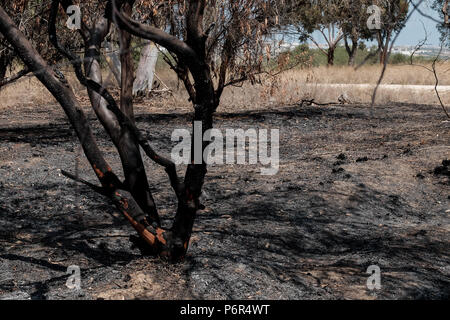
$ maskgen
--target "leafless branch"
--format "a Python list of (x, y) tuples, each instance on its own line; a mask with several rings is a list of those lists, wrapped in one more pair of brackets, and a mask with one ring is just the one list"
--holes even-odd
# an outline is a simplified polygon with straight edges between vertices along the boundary
[(443, 46), (445, 44), (441, 43), (441, 46), (438, 54), (433, 61), (432, 65), (432, 69), (435, 79), (435, 84), (434, 89), (438, 98), (440, 104), (444, 112), (449, 119), (450, 117), (450, 116), (446, 109), (446, 108), (442, 100), (437, 88), (439, 84), (439, 79), (437, 75), (436, 66), (436, 64), (442, 52)]

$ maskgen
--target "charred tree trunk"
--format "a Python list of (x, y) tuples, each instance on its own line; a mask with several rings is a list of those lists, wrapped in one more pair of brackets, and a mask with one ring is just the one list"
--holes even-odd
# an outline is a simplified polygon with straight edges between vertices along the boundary
[[(139, 147), (134, 136), (130, 131), (129, 126), (121, 126), (116, 114), (110, 110), (111, 106), (96, 92), (88, 86), (88, 93), (94, 110), (98, 118), (110, 136), (119, 153), (122, 163), (125, 179), (123, 186), (126, 190), (130, 192), (140, 208), (146, 213), (149, 224), (155, 223), (159, 226), (160, 222), (155, 203), (153, 199), (147, 179), (146, 174)], [(100, 47), (109, 31), (110, 27), (110, 22), (105, 18), (99, 18), (90, 29), (84, 24), (81, 33), (85, 42), (85, 72), (90, 80), (101, 86), (102, 82), (102, 77), (100, 63), (99, 59), (100, 55)], [(121, 110), (125, 110), (129, 114), (133, 114), (132, 97), (127, 99), (121, 99)], [(123, 68), (127, 71), (122, 74), (131, 74), (131, 80), (127, 78), (123, 83), (129, 84), (132, 79), (133, 64), (132, 60), (125, 63)], [(50, 21), (55, 24), (58, 1), (52, 3), (52, 15)], [(56, 37), (54, 25), (51, 25), (50, 37)], [(65, 10), (70, 5), (71, 1), (65, 1), (62, 3)], [(121, 89), (127, 94), (132, 90), (129, 88)], [(57, 46), (57, 41), (53, 38), (53, 43)], [(130, 40), (126, 49), (129, 50)], [(86, 85), (86, 81), (78, 80), (83, 83)], [(131, 68), (131, 72), (124, 68)], [(128, 56), (131, 58), (131, 51)], [(134, 118), (129, 118), (131, 122)], [(77, 73), (77, 77), (81, 76)], [(127, 116), (126, 112), (122, 112)]]
[[(151, 222), (155, 222), (160, 226), (160, 221), (157, 212), (155, 203), (151, 193), (141, 155), (139, 146), (135, 141), (133, 135), (128, 128), (123, 128), (118, 143), (118, 147), (124, 170), (125, 180), (125, 184), (133, 195), (144, 211), (148, 213)], [(134, 123), (133, 100), (134, 66), (131, 45), (131, 34), (124, 30), (120, 30), (119, 34), (120, 40), (121, 81), (121, 87), (120, 110)], [(123, 6), (123, 10), (126, 14), (131, 15), (133, 1), (128, 1)]]
[[(100, 46), (109, 29), (108, 21), (105, 19), (99, 19), (92, 28), (88, 31), (89, 35), (85, 40), (85, 54), (84, 67), (86, 76), (99, 84), (103, 84), (100, 61), (99, 60)], [(107, 102), (97, 93), (91, 89), (87, 88), (91, 104), (95, 113), (114, 143), (117, 143), (120, 136), (120, 127), (115, 116), (107, 107)]]
[[(193, 126), (196, 121), (202, 122), (202, 134), (213, 126), (213, 115), (219, 103), (219, 99), (214, 88), (210, 70), (206, 60), (206, 37), (204, 33), (202, 24), (205, 5), (205, 0), (190, 1), (188, 11), (186, 15), (186, 41), (174, 37), (157, 28), (137, 23), (131, 19), (129, 14), (124, 14), (113, 8), (114, 12), (114, 18), (117, 22), (117, 26), (147, 40), (153, 41), (166, 48), (178, 57), (178, 68), (174, 68), (183, 81), (194, 105), (194, 111)], [(210, 142), (203, 142), (203, 138), (197, 139), (194, 134), (191, 145), (191, 163), (187, 168), (184, 181), (179, 187), (181, 191), (177, 192), (178, 202), (178, 208), (170, 234), (167, 235), (171, 259), (175, 261), (182, 260), (187, 251), (194, 222), (197, 213), (202, 207), (199, 199), (201, 194), (207, 167), (203, 159), (203, 151)], [(201, 159), (195, 159), (195, 150), (200, 142)], [(188, 72), (193, 76), (194, 86), (189, 81)]]
[[(0, 5), (0, 31), (12, 46), (30, 71), (34, 74), (56, 99), (62, 107), (75, 131), (81, 144), (85, 154), (95, 173), (101, 183), (102, 187), (97, 187), (91, 184), (86, 183), (96, 191), (110, 198), (119, 210), (127, 219), (144, 240), (157, 252), (163, 255), (167, 253), (167, 241), (164, 237), (165, 231), (156, 226), (151, 226), (146, 223), (139, 222), (145, 217), (144, 213), (131, 194), (125, 190), (123, 185), (120, 181), (104, 158), (96, 142), (88, 121), (77, 101), (72, 89), (67, 81), (61, 73), (54, 70), (48, 65), (15, 25)], [(52, 7), (52, 14), (56, 15), (57, 7)]]
[[(204, 8), (205, 6), (203, 1), (192, 1), (189, 6), (186, 23), (187, 23), (187, 38), (186, 42), (194, 51), (198, 59), (197, 63), (193, 62), (188, 62), (189, 68), (195, 82), (194, 88), (195, 90), (193, 128), (196, 122), (201, 122), (202, 126), (201, 138), (204, 133), (213, 127), (213, 115), (219, 103), (219, 99), (216, 95), (209, 67), (206, 63), (206, 37), (204, 36), (202, 24), (198, 22), (203, 20)], [(210, 142), (204, 141), (193, 135), (191, 146), (191, 163), (187, 168), (185, 176), (183, 198), (179, 205), (172, 228), (172, 253), (177, 257), (184, 257), (188, 248), (190, 238), (197, 211), (201, 209), (200, 197), (207, 171), (207, 165), (203, 158), (203, 152)], [(201, 158), (196, 160), (195, 149), (200, 142), (201, 146)], [(201, 164), (196, 162), (200, 160)]]
[[(128, 128), (121, 128), (114, 114), (108, 109), (107, 102), (98, 94), (88, 87), (88, 92), (92, 106), (98, 118), (110, 136), (119, 153), (121, 160), (125, 178), (125, 186), (145, 213), (147, 213), (149, 222), (156, 222), (158, 226), (160, 222), (157, 212), (155, 203), (150, 190), (139, 146)], [(89, 37), (85, 44), (86, 48), (85, 53), (85, 72), (89, 78), (100, 84), (102, 83), (102, 76), (99, 58), (100, 48), (109, 29), (109, 24), (106, 19), (101, 18), (92, 29), (89, 30)], [(123, 64), (123, 75), (128, 75), (123, 83), (129, 85), (132, 80), (132, 75), (133, 65), (127, 59), (127, 63)], [(133, 107), (131, 99), (121, 99), (121, 106), (122, 111), (126, 110), (129, 116), (132, 112)], [(127, 94), (130, 92), (129, 87), (121, 89)]]
[[(134, 121), (133, 103), (132, 99), (133, 99), (132, 93), (134, 78), (134, 66), (131, 47), (131, 41), (132, 37), (131, 34), (124, 30), (119, 30), (120, 44), (120, 51), (121, 73), (121, 90), (120, 107), (123, 113), (130, 119)], [(132, 12), (132, 5), (135, 1), (133, 0), (126, 2), (123, 6), (124, 13), (131, 16)]]

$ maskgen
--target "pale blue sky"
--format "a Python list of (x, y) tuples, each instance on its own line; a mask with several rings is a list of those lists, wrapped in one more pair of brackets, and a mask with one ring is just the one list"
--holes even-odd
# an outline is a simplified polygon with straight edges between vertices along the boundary
[[(406, 26), (402, 31), (395, 43), (397, 45), (416, 45), (420, 41), (424, 39), (425, 34), (421, 20), (423, 23), (427, 31), (428, 35), (428, 44), (433, 45), (439, 45), (439, 39), (440, 35), (436, 27), (436, 22), (428, 18), (423, 16), (417, 11), (415, 11), (408, 22)], [(427, 4), (427, 2), (432, 2), (425, 0), (420, 7), (421, 11), (439, 20), (438, 13), (431, 9)], [(410, 11), (414, 8), (411, 6)]]

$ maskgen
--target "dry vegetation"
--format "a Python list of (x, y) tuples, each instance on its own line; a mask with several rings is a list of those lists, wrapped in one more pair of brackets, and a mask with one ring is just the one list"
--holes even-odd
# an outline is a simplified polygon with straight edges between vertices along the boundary
[[(368, 65), (355, 70), (354, 68), (337, 66), (332, 68), (322, 67), (291, 70), (284, 73), (277, 78), (269, 78), (262, 84), (253, 86), (247, 83), (240, 87), (230, 87), (226, 89), (221, 101), (220, 111), (228, 111), (258, 109), (264, 107), (295, 104), (303, 99), (313, 99), (318, 102), (336, 102), (340, 96), (344, 94), (349, 102), (358, 103), (366, 103), (370, 102), (374, 86), (377, 81), (381, 71), (381, 67), (377, 65)], [(401, 102), (423, 104), (439, 104), (433, 88), (435, 81), (433, 73), (419, 66), (403, 65), (390, 65), (387, 70), (382, 84), (411, 85), (420, 85), (431, 86), (427, 89), (418, 90), (414, 88), (391, 89), (381, 88), (378, 93), (377, 103), (381, 104)], [(26, 105), (32, 106), (56, 103), (53, 98), (43, 86), (33, 77), (25, 77), (16, 83), (0, 89), (0, 108), (7, 108)], [(146, 107), (160, 109), (166, 111), (190, 111), (191, 107), (182, 84), (178, 82), (172, 71), (160, 67), (157, 74), (172, 91), (172, 94), (165, 94), (154, 99), (146, 100)], [(440, 86), (450, 86), (450, 62), (445, 62), (437, 65), (437, 73)], [(66, 72), (73, 87), (86, 106), (88, 105), (85, 95), (85, 90), (74, 78), (70, 73)], [(337, 86), (329, 87), (322, 84), (371, 84), (371, 87), (346, 86), (342, 87)], [(450, 90), (446, 89), (440, 92), (444, 103), (450, 103)], [(115, 85), (112, 75), (105, 72), (105, 78), (111, 87)], [(137, 102), (137, 108), (145, 107)]]

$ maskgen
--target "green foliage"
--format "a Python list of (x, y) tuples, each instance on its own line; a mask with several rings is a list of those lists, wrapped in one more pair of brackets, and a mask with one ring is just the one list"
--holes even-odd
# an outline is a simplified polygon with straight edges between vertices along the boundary
[[(309, 49), (307, 44), (303, 44), (291, 51), (291, 55), (295, 56), (301, 53), (311, 59), (312, 63), (312, 66), (316, 67), (320, 66), (324, 66), (328, 64), (327, 57), (321, 50), (317, 49)], [(349, 57), (345, 47), (341, 46), (338, 46), (335, 51), (334, 64), (339, 66), (347, 65)], [(366, 49), (358, 48), (356, 55), (356, 64), (361, 63), (370, 52)], [(368, 63), (377, 63), (377, 56), (375, 56), (374, 59), (369, 60)]]
[(410, 57), (400, 53), (394, 53), (396, 54), (391, 54), (389, 61), (389, 63), (394, 64), (406, 64), (410, 62)]

